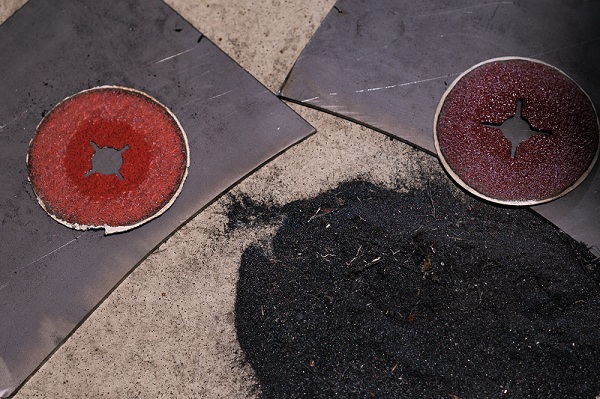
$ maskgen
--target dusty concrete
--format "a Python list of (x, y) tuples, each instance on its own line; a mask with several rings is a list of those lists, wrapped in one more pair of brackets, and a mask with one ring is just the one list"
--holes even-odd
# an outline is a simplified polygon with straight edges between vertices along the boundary
[(0, 3), (0, 23), (4, 22), (10, 16), (27, 2), (27, 0), (6, 0)]
[[(252, 241), (268, 239), (273, 233), (272, 229), (241, 229), (232, 234), (225, 233), (226, 216), (224, 212), (229, 200), (227, 194), (210, 206), (173, 236), (135, 270), (101, 305), (19, 391), (17, 398), (38, 397), (250, 397), (259, 392), (251, 369), (242, 363), (242, 354), (236, 339), (233, 316), (235, 288), (241, 253)], [(362, 127), (316, 111), (294, 106), (295, 110), (317, 128), (318, 133), (288, 151), (252, 175), (232, 190), (234, 194), (245, 193), (254, 198), (279, 203), (313, 196), (351, 178), (359, 176), (385, 185), (399, 182), (408, 187), (422, 183), (413, 179), (424, 168), (439, 168), (437, 162), (405, 145)], [(241, 5), (223, 0), (197, 3), (185, 0), (169, 0), (172, 6), (271, 90), (277, 90), (302, 49), (333, 4), (334, 0), (316, 0), (305, 2), (271, 0), (267, 2), (247, 1)], [(0, 21), (23, 4), (24, 0), (5, 0), (0, 6)]]

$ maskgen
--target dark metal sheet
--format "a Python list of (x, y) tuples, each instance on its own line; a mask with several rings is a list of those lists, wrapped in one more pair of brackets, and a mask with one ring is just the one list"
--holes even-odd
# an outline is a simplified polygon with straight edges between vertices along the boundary
[[(17, 388), (129, 271), (170, 234), (231, 185), (292, 144), (314, 132), (312, 128), (174, 11), (159, 0), (79, 0), (31, 0), (0, 27), (0, 213), (0, 397), (7, 396)], [(102, 231), (74, 231), (52, 220), (38, 204), (28, 182), (25, 159), (29, 143), (43, 114), (64, 98), (81, 90), (99, 85), (117, 85), (135, 88), (152, 95), (172, 110), (183, 126), (189, 139), (191, 162), (187, 179), (179, 198), (164, 215), (130, 232), (105, 237)]]
[[(578, 83), (590, 96), (598, 110), (600, 102), (600, 1), (527, 0), (522, 2), (462, 0), (456, 1), (339, 0), (326, 18), (297, 61), (280, 93), (284, 98), (347, 118), (393, 136), (434, 154), (433, 123), (436, 107), (447, 87), (460, 73), (472, 66), (487, 59), (504, 56), (518, 56), (538, 59), (558, 67)], [(600, 175), (596, 169), (585, 183), (565, 197), (547, 204), (534, 207), (536, 211), (578, 240), (600, 248)]]

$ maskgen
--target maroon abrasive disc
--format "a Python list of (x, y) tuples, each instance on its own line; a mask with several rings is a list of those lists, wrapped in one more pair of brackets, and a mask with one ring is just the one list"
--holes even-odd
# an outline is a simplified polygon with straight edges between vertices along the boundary
[(106, 234), (130, 230), (162, 214), (171, 206), (182, 189), (189, 165), (189, 149), (186, 136), (176, 117), (163, 105), (153, 98), (139, 91), (115, 86), (103, 86), (83, 91), (65, 99), (46, 115), (37, 127), (37, 131), (30, 144), (27, 160), (30, 181), (40, 204), (51, 217), (66, 226), (80, 230), (104, 228)]
[(537, 60), (515, 57), (505, 57), (485, 61), (469, 69), (455, 80), (441, 99), (434, 121), (434, 134), (436, 150), (443, 165), (452, 178), (464, 188), (474, 194), (493, 202), (510, 205), (532, 205), (546, 202), (566, 194), (582, 182), (592, 169), (598, 157), (600, 129), (597, 115), (591, 99), (576, 83), (559, 69)]

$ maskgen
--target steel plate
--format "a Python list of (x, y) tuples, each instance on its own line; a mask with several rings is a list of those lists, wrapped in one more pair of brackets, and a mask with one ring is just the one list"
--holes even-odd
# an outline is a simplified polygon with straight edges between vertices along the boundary
[[(79, 0), (31, 0), (0, 27), (0, 180), (1, 240), (0, 257), (0, 397), (10, 395), (98, 304), (151, 250), (227, 188), (292, 144), (313, 133), (312, 128), (167, 5), (158, 0)], [(164, 104), (177, 116), (188, 136), (191, 160), (187, 180), (179, 197), (168, 211), (158, 218), (130, 232), (108, 236), (101, 231), (76, 231), (62, 225), (50, 218), (38, 204), (27, 178), (26, 156), (29, 143), (43, 115), (68, 95), (99, 85), (119, 85), (144, 91)]]
[[(538, 59), (561, 69), (587, 92), (598, 110), (600, 99), (600, 1), (527, 0), (522, 2), (510, 1), (441, 0), (411, 1), (381, 0), (340, 0), (330, 12), (297, 61), (280, 93), (283, 98), (341, 116), (397, 138), (434, 154), (433, 121), (437, 105), (448, 85), (465, 70), (487, 59), (508, 56), (517, 56)], [(563, 198), (532, 208), (575, 238), (597, 248), (600, 244), (600, 177), (597, 165), (583, 184)]]

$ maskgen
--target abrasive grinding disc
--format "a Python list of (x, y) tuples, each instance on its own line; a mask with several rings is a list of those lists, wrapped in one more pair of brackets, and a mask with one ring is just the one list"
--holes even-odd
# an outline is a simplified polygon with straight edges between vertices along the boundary
[(69, 227), (80, 230), (104, 228), (107, 234), (130, 230), (162, 214), (172, 205), (182, 188), (189, 165), (189, 150), (186, 136), (176, 117), (163, 105), (153, 98), (137, 90), (113, 86), (103, 86), (80, 92), (62, 101), (43, 118), (29, 147), (28, 160), (29, 178), (39, 203), (52, 218)]
[(442, 164), (453, 179), (464, 188), (474, 194), (493, 202), (510, 205), (532, 205), (550, 201), (569, 192), (582, 182), (592, 169), (598, 157), (600, 132), (598, 118), (591, 99), (578, 85), (559, 69), (537, 60), (515, 57), (503, 57), (489, 60), (474, 66), (462, 74), (451, 84), (439, 103), (434, 122), (435, 147)]

